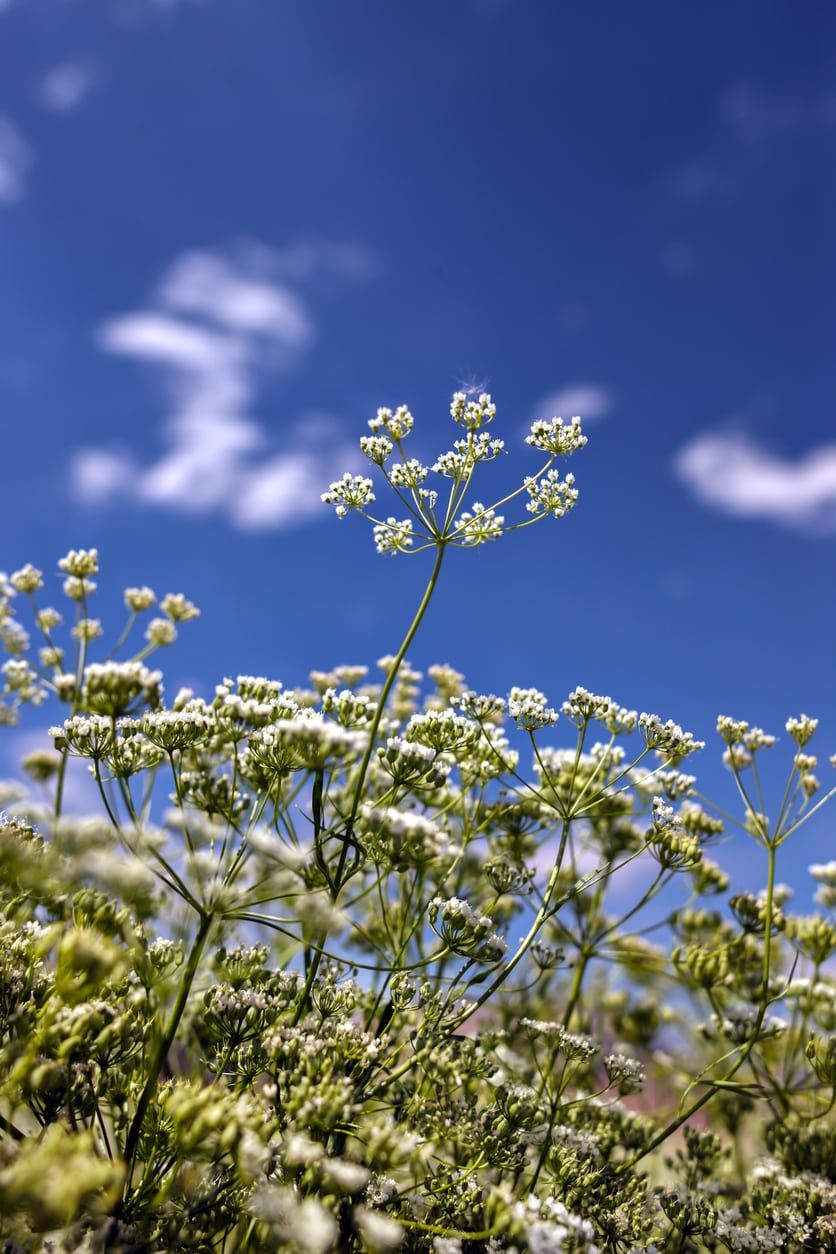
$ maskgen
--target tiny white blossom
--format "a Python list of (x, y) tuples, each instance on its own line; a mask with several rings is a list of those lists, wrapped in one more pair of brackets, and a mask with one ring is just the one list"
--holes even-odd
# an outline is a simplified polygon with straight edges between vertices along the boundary
[(510, 691), (508, 699), (508, 713), (523, 730), (533, 731), (556, 724), (558, 718), (558, 712), (547, 705), (547, 699), (543, 693), (534, 688), (513, 687)]
[(533, 447), (555, 455), (567, 456), (587, 445), (588, 439), (581, 431), (581, 418), (574, 416), (569, 423), (565, 424), (563, 418), (558, 416), (548, 420), (537, 420), (532, 424), (530, 433), (526, 438), (526, 443)]
[(414, 458), (402, 463), (395, 463), (390, 467), (389, 474), (391, 482), (395, 487), (402, 487), (413, 488), (424, 482), (429, 472), (429, 468)]
[(141, 587), (127, 587), (124, 592), (124, 602), (128, 609), (135, 613), (139, 613), (148, 609), (155, 603), (156, 597), (152, 589), (146, 585)]
[(494, 510), (475, 501), (471, 511), (464, 511), (454, 524), (453, 536), (458, 538), (467, 545), (477, 546), (500, 537), (503, 533), (504, 517), (496, 514)]
[(82, 549), (76, 550), (71, 549), (58, 563), (59, 569), (68, 575), (81, 578), (98, 573), (99, 567), (99, 557), (97, 548), (86, 550)]
[(386, 407), (378, 409), (376, 418), (369, 420), (369, 426), (372, 432), (377, 435), (382, 429), (396, 442), (405, 438), (412, 431), (414, 424), (414, 419), (408, 407), (401, 405), (394, 412)]
[(378, 435), (360, 437), (360, 447), (365, 456), (374, 464), (382, 467), (393, 452), (393, 444), (387, 437)]
[(173, 621), (167, 618), (153, 618), (146, 629), (145, 636), (149, 643), (155, 646), (166, 646), (174, 643), (177, 637), (177, 632)]
[(181, 593), (168, 593), (160, 603), (160, 610), (173, 622), (184, 622), (192, 620), (200, 615), (200, 610)]
[(386, 555), (394, 555), (400, 552), (404, 552), (413, 546), (414, 541), (413, 537), (414, 529), (412, 520), (408, 519), (397, 520), (394, 516), (389, 516), (385, 522), (375, 525), (373, 529), (373, 536), (377, 552)]
[(451, 416), (455, 422), (471, 431), (476, 431), (486, 422), (492, 421), (496, 413), (496, 408), (489, 393), (483, 392), (477, 398), (469, 397), (467, 393), (459, 391), (454, 394), (451, 401), (450, 410)]
[(331, 483), (329, 490), (321, 495), (321, 499), (325, 504), (334, 505), (338, 518), (344, 518), (350, 509), (360, 509), (375, 500), (372, 480), (366, 477), (346, 472), (341, 479)]
[(812, 737), (818, 726), (818, 720), (802, 713), (798, 718), (789, 718), (786, 723), (786, 730), (793, 740), (802, 748)]
[(24, 567), (12, 574), (10, 581), (16, 591), (26, 594), (31, 594), (43, 587), (43, 573), (32, 565), (27, 563)]
[(557, 518), (562, 517), (573, 508), (579, 497), (579, 491), (574, 488), (575, 476), (570, 473), (561, 481), (557, 470), (551, 469), (539, 481), (531, 477), (525, 479), (524, 485), (530, 499), (525, 509), (534, 514), (550, 514)]

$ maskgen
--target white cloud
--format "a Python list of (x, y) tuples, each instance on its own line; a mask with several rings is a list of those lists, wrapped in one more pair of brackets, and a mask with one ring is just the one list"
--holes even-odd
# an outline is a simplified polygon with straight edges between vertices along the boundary
[(26, 177), (33, 161), (30, 147), (18, 130), (8, 118), (0, 115), (0, 204), (16, 204), (24, 195)]
[(377, 258), (366, 247), (336, 241), (308, 240), (297, 242), (283, 250), (273, 251), (268, 260), (272, 273), (298, 283), (322, 272), (327, 272), (345, 279), (370, 279), (378, 274)]
[(687, 244), (680, 242), (672, 242), (665, 246), (662, 252), (662, 266), (671, 277), (678, 278), (684, 277), (692, 273), (696, 264), (694, 250)]
[(547, 419), (557, 415), (567, 418), (576, 415), (587, 421), (604, 417), (614, 407), (615, 399), (610, 389), (599, 384), (578, 383), (567, 386), (546, 396), (535, 406), (533, 419)]
[(831, 91), (815, 94), (771, 92), (750, 84), (737, 84), (721, 97), (718, 110), (721, 122), (735, 142), (742, 145), (753, 144), (814, 130), (836, 126), (836, 92)]
[[(17, 728), (5, 729), (0, 760), (11, 778), (20, 783), (30, 802), (38, 805), (44, 803), (44, 794), (40, 788), (32, 786), (31, 782), (23, 778), (21, 767), (22, 760), (33, 752), (53, 748), (53, 743), (48, 733), (48, 725), (38, 728)], [(80, 815), (98, 814), (101, 809), (101, 798), (96, 785), (84, 760), (68, 757), (62, 796), (64, 813)]]
[(675, 472), (705, 504), (737, 517), (764, 518), (794, 529), (823, 532), (836, 531), (836, 443), (821, 445), (794, 462), (772, 453), (743, 433), (707, 433), (697, 437), (678, 452), (674, 464)]
[(91, 71), (80, 63), (66, 62), (55, 66), (46, 73), (41, 80), (39, 90), (40, 100), (44, 107), (52, 111), (62, 113), (70, 112), (79, 106), (92, 88), (94, 79)]
[(591, 318), (591, 310), (586, 303), (579, 301), (570, 301), (562, 304), (558, 311), (558, 317), (561, 328), (568, 332), (577, 332), (583, 330), (589, 325)]
[(302, 302), (291, 289), (257, 272), (249, 273), (243, 268), (213, 254), (194, 252), (185, 255), (177, 261), (164, 279), (160, 291), (160, 303), (167, 308), (183, 313), (209, 316), (214, 321), (231, 330), (263, 336), (275, 343), (292, 350), (306, 347), (312, 337), (312, 328)]
[(242, 530), (291, 526), (321, 511), (319, 494), (329, 481), (357, 459), (333, 419), (314, 417), (292, 427), (282, 450), (277, 450), (268, 432), (251, 413), (264, 380), (293, 366), (312, 342), (316, 330), (300, 293), (273, 276), (282, 258), (259, 246), (232, 257), (206, 252), (190, 252), (178, 258), (166, 272), (149, 307), (108, 320), (96, 332), (101, 351), (140, 362), (159, 377), (168, 411), (161, 428), (162, 453), (145, 464), (124, 448), (81, 448), (72, 461), (72, 482), (76, 497), (91, 505), (104, 505), (117, 497), (189, 514), (219, 513)]
[(681, 198), (692, 201), (711, 200), (722, 203), (736, 197), (752, 174), (787, 154), (786, 169), (790, 168), (792, 154), (786, 146), (798, 138), (830, 133), (836, 125), (836, 91), (800, 91), (791, 93), (769, 90), (749, 83), (739, 83), (722, 94), (717, 102), (715, 125), (708, 145), (702, 154), (679, 168), (673, 179), (674, 192)]

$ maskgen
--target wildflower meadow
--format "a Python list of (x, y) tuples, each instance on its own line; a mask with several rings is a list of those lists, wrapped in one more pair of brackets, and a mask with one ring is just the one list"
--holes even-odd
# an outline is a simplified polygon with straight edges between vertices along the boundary
[[(184, 594), (126, 588), (124, 628), (109, 637), (96, 614), (97, 549), (71, 549), (50, 573), (26, 564), (0, 578), (3, 724), (14, 725), (23, 706), (43, 707), (50, 736), (21, 763), (25, 788), (7, 795), (0, 825), (0, 1229), (6, 1253), (234, 1251), (590, 1254), (836, 1251), (836, 860), (812, 865), (817, 911), (797, 914), (781, 879), (798, 831), (833, 795), (826, 747), (817, 744), (815, 715), (790, 710), (784, 727), (762, 729), (723, 709), (707, 746), (675, 722), (676, 711), (640, 712), (577, 685), (562, 660), (537, 688), (478, 693), (444, 658), (421, 674), (408, 660), (452, 550), (526, 541), (526, 527), (556, 527), (578, 503), (586, 438), (579, 417), (534, 420), (527, 438), (532, 473), (505, 491), (492, 397), (477, 391), (453, 395), (451, 445), (429, 466), (409, 454), (414, 417), (406, 407), (379, 410), (360, 442), (368, 473), (339, 477), (321, 497), (344, 527), (367, 524), (382, 561), (414, 561), (414, 609), (390, 655), (312, 672), (307, 688), (286, 686), (279, 675), (220, 677), (213, 692), (167, 691), (157, 658), (170, 646), (188, 651), (189, 623), (200, 611)], [(81, 759), (98, 798), (94, 814), (68, 808), (65, 787), (70, 760)], [(748, 881), (731, 884), (715, 849), (733, 833), (750, 848)], [(722, 756), (728, 786), (722, 797), (704, 796), (698, 780), (704, 756)]]

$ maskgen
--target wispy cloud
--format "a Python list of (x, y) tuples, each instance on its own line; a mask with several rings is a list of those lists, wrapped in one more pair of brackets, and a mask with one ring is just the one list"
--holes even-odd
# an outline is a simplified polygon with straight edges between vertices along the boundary
[(751, 84), (739, 84), (729, 90), (720, 98), (718, 110), (721, 123), (735, 142), (741, 145), (759, 144), (780, 137), (790, 137), (801, 133), (836, 127), (836, 91), (805, 94), (789, 94), (769, 91)]
[(703, 503), (730, 515), (746, 518), (763, 518), (784, 526), (808, 532), (836, 532), (836, 443), (821, 445), (797, 460), (785, 459), (765, 448), (745, 433), (703, 433), (681, 449), (675, 459), (674, 468), (677, 475)]
[(801, 137), (830, 132), (836, 127), (836, 91), (786, 93), (768, 90), (752, 84), (740, 83), (723, 93), (717, 103), (715, 124), (704, 153), (679, 168), (674, 177), (674, 189), (681, 198), (688, 200), (728, 200), (740, 191), (748, 177), (784, 151), (787, 143)]
[(89, 93), (94, 83), (94, 75), (90, 68), (78, 62), (64, 62), (53, 67), (42, 77), (39, 87), (39, 97), (44, 107), (54, 112), (61, 113), (71, 112), (78, 107)]
[(258, 246), (231, 256), (207, 252), (189, 252), (172, 263), (147, 307), (109, 320), (98, 329), (97, 344), (103, 352), (139, 361), (159, 377), (167, 410), (161, 430), (163, 454), (143, 465), (132, 452), (112, 447), (79, 449), (72, 463), (72, 480), (76, 496), (91, 505), (104, 505), (117, 497), (190, 514), (217, 513), (242, 529), (291, 526), (318, 512), (321, 487), (357, 458), (352, 446), (347, 446), (338, 422), (324, 415), (309, 415), (284, 432), (281, 450), (253, 413), (258, 394), (267, 379), (294, 367), (314, 339), (315, 327), (302, 293), (275, 275), (282, 267), (282, 255)]
[(661, 256), (663, 268), (667, 274), (674, 278), (682, 278), (691, 274), (695, 270), (696, 260), (693, 248), (689, 245), (679, 241), (668, 243), (663, 249)]
[(577, 415), (588, 421), (604, 417), (611, 411), (615, 404), (615, 396), (609, 388), (600, 384), (584, 383), (576, 383), (568, 385), (545, 396), (537, 404), (532, 415), (532, 419), (547, 419), (556, 415), (571, 417)]
[(20, 201), (24, 195), (26, 179), (33, 160), (31, 149), (21, 134), (9, 119), (0, 114), (0, 205), (11, 205)]
[[(54, 747), (48, 732), (48, 726), (38, 728), (19, 728), (5, 729), (0, 754), (0, 766), (8, 775), (8, 779), (18, 784), (29, 801), (7, 807), (11, 812), (28, 811), (32, 805), (39, 806), (46, 801), (47, 792), (22, 781), (21, 761), (31, 753)], [(82, 759), (68, 757), (66, 765), (62, 796), (64, 813), (75, 815), (91, 815), (100, 812), (101, 797), (88, 767)]]

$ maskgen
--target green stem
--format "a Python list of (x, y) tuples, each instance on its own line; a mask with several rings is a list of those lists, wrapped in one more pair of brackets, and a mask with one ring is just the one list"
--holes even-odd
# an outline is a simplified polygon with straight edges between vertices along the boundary
[(192, 947), (179, 989), (167, 1023), (154, 1051), (145, 1084), (141, 1093), (125, 1144), (124, 1156), (127, 1166), (126, 1187), (129, 1187), (133, 1164), (145, 1115), (149, 1104), (157, 1086), (160, 1073), (172, 1044), (185, 1008), (213, 920), (212, 914), (203, 914)]
[(765, 916), (765, 932), (761, 1002), (758, 1014), (750, 1036), (737, 1060), (719, 1082), (711, 1083), (704, 1094), (667, 1126), (640, 1151), (623, 1164), (622, 1170), (628, 1170), (664, 1142), (715, 1096), (721, 1086), (726, 1085), (742, 1067), (754, 1048), (764, 1021), (769, 1001), (769, 986), (774, 905), (776, 846), (771, 843), (767, 846), (769, 858)]
[(524, 957), (535, 940), (547, 918), (551, 900), (557, 885), (570, 829), (570, 820), (564, 820), (558, 849), (548, 884), (544, 896), (543, 902), (528, 932), (520, 942), (515, 953), (473, 1005), (467, 1012), (468, 1016), (480, 1008), (504, 982)]
[(64, 787), (68, 757), (68, 750), (64, 749), (61, 756), (61, 762), (57, 773), (54, 812), (53, 816), (55, 823), (61, 816), (62, 812)]
[[(334, 876), (332, 898), (335, 903), (343, 886), (342, 879), (348, 855), (349, 846), (353, 843), (353, 831), (362, 798), (364, 784), (376, 743), (377, 735), (389, 695), (408, 649), (420, 626), (430, 602), (439, 577), (445, 552), (445, 542), (439, 541), (432, 571), (420, 603), (398, 651), (390, 667), (378, 700), (374, 716), (369, 729), (367, 745), (356, 778), (351, 807), (342, 836), (342, 847)], [(298, 1022), (306, 1008), (321, 960), (321, 950), (316, 950), (299, 1001), (293, 1023)]]

